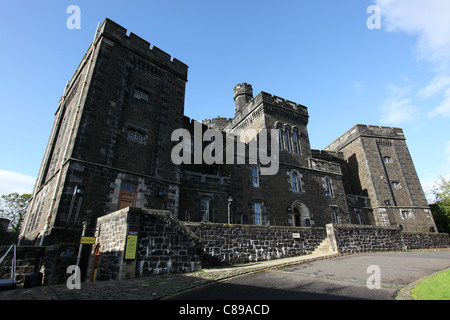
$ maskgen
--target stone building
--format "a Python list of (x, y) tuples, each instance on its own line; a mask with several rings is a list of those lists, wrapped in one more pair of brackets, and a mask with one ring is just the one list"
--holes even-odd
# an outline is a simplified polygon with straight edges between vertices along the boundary
[(346, 174), (344, 178), (349, 207), (355, 217), (365, 208), (371, 209), (364, 224), (370, 224), (378, 226), (400, 226), (403, 230), (426, 232), (436, 232), (436, 227), (432, 215), (418, 177), (406, 143), (406, 139), (402, 129), (396, 128), (361, 125), (356, 125), (326, 148), (324, 150), (342, 153), (345, 161)]
[(88, 221), (88, 232), (93, 232), (97, 217), (129, 206), (168, 209), (177, 214), (180, 182), (179, 178), (180, 168), (172, 163), (170, 156), (171, 135), (172, 131), (183, 126), (185, 89), (188, 69), (186, 65), (154, 46), (150, 50), (150, 44), (132, 33), (127, 36), (127, 30), (108, 19), (102, 24), (88, 50), (66, 88), (55, 115), (55, 121), (20, 236), (38, 243), (79, 242), (82, 221)]
[[(309, 116), (306, 106), (263, 92), (254, 96), (251, 84), (241, 83), (234, 88), (235, 115), (232, 119), (220, 118), (197, 122), (183, 115), (188, 66), (132, 33), (107, 18), (97, 31), (94, 39), (71, 80), (66, 87), (55, 114), (55, 120), (20, 236), (22, 243), (32, 242), (43, 245), (63, 242), (78, 243), (84, 220), (87, 224), (87, 234), (94, 235), (98, 218), (127, 207), (168, 210), (181, 221), (288, 226), (323, 227), (329, 223), (386, 224), (401, 225), (406, 229), (428, 230), (435, 227), (403, 136), (401, 129), (357, 126), (324, 150), (311, 150), (307, 128)], [(174, 163), (172, 156), (173, 149), (180, 141), (173, 141), (173, 131), (183, 128), (194, 136), (185, 147), (193, 149), (200, 144), (202, 152), (220, 136), (195, 138), (195, 129), (200, 128), (201, 135), (211, 128), (222, 137), (222, 147), (226, 149), (228, 136), (252, 129), (255, 136), (246, 136), (244, 163), (239, 164), (237, 151), (232, 158), (235, 162), (206, 163), (204, 159), (199, 163)], [(262, 174), (267, 164), (249, 157), (252, 141), (260, 141), (260, 135), (267, 130), (276, 131), (277, 143), (274, 150), (271, 139), (266, 152), (279, 155), (271, 162), (278, 167), (276, 174)], [(225, 159), (228, 155), (215, 155)], [(257, 144), (258, 151), (264, 148)]]

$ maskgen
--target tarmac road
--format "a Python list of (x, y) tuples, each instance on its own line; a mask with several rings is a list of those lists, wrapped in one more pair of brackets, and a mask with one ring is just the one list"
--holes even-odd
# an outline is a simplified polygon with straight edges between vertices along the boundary
[[(217, 283), (201, 289), (173, 297), (177, 300), (313, 300), (345, 300), (360, 299), (379, 300), (391, 300), (395, 298), (399, 290), (411, 283), (445, 269), (450, 268), (450, 251), (420, 252), (408, 252), (376, 253), (343, 256), (329, 259), (313, 261), (297, 265), (285, 267), (247, 276), (236, 278), (224, 283)], [(379, 278), (379, 288), (369, 289), (367, 283), (372, 286), (376, 285)]]

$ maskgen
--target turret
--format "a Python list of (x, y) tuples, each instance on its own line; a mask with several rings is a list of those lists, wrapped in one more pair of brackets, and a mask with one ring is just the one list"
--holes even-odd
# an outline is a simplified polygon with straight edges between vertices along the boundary
[(236, 114), (237, 113), (245, 107), (253, 98), (253, 90), (251, 85), (246, 83), (242, 83), (235, 86), (234, 90), (235, 110)]

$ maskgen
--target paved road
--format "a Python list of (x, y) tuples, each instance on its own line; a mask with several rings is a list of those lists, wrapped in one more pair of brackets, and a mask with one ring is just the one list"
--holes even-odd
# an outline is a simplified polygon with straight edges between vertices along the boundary
[[(413, 282), (439, 271), (450, 268), (450, 251), (439, 251), (437, 252), (414, 252), (382, 253), (351, 255), (305, 263), (300, 265), (286, 267), (261, 273), (234, 279), (224, 283), (218, 283), (199, 290), (173, 297), (178, 300), (241, 300), (272, 300), (349, 299), (393, 300), (400, 289)], [(367, 284), (368, 278), (372, 277), (369, 283), (374, 284), (376, 272), (372, 271), (368, 272), (368, 267), (374, 265), (379, 266), (380, 289), (368, 289)]]

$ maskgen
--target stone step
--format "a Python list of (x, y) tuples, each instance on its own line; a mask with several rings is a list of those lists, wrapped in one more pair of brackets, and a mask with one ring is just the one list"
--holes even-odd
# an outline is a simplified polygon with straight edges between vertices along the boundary
[(322, 254), (333, 253), (333, 252), (330, 246), (329, 241), (327, 236), (322, 242), (313, 252), (313, 254)]

